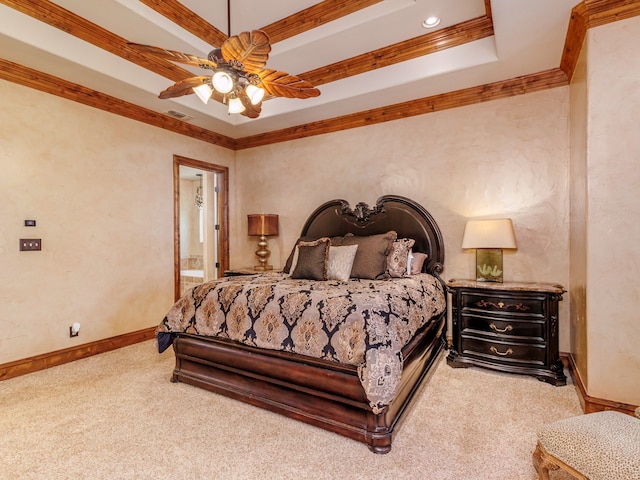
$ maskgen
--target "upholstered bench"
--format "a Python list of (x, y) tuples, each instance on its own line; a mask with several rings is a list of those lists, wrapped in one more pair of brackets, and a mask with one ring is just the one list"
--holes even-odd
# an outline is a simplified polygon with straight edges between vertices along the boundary
[(549, 479), (549, 470), (562, 469), (579, 479), (600, 480), (640, 480), (640, 406), (636, 411), (636, 417), (613, 411), (598, 412), (564, 419), (545, 426), (537, 432), (538, 443), (532, 459), (540, 479)]

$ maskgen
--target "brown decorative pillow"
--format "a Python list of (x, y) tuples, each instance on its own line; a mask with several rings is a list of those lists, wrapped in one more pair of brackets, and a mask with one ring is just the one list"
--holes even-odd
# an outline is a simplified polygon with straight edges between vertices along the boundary
[(392, 277), (403, 277), (409, 275), (408, 266), (409, 254), (415, 242), (413, 239), (402, 238), (397, 240), (392, 244), (390, 253), (387, 257), (387, 268), (388, 274)]
[[(296, 247), (302, 242), (311, 242), (316, 240), (316, 238), (306, 236), (298, 238), (291, 252), (286, 261), (283, 271), (285, 273), (290, 273), (292, 269), (292, 264), (296, 250)], [(338, 236), (336, 237), (330, 237), (331, 245), (336, 246), (342, 245), (341, 244), (343, 236)]]
[(296, 252), (298, 246), (300, 242), (306, 242), (314, 240), (316, 240), (309, 237), (301, 237), (296, 240), (296, 241), (287, 259), (284, 267), (283, 268), (283, 272), (286, 273), (290, 273), (292, 266), (293, 259)]
[(351, 278), (376, 279), (381, 279), (388, 278), (387, 269), (387, 256), (391, 249), (392, 243), (397, 239), (397, 234), (394, 230), (383, 234), (367, 236), (345, 236), (341, 245), (358, 245), (358, 247), (351, 273)]
[[(299, 246), (308, 246), (312, 247), (320, 244), (320, 242), (326, 242), (327, 238), (323, 237), (323, 238), (315, 240), (308, 240), (310, 241), (303, 240), (299, 240), (295, 247), (293, 252), (290, 270), (292, 273), (295, 269), (298, 261), (299, 253)], [(327, 255), (329, 256), (329, 252)]]
[(410, 265), (410, 271), (411, 275), (415, 275), (422, 272), (423, 265), (428, 256), (427, 254), (418, 252), (412, 252), (412, 257)]
[(296, 279), (327, 280), (328, 256), (330, 242), (330, 238), (322, 238), (312, 242), (300, 242), (297, 246), (298, 254), (296, 263), (291, 274), (291, 278)]

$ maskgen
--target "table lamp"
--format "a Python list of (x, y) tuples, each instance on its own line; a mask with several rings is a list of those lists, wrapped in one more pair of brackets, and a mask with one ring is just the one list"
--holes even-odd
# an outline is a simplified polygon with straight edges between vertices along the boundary
[(503, 219), (475, 220), (468, 220), (466, 224), (462, 242), (462, 249), (476, 249), (476, 281), (493, 282), (503, 282), (503, 254), (502, 249), (517, 249), (515, 235), (511, 219), (505, 218)]
[(278, 229), (278, 215), (274, 214), (248, 214), (248, 236), (259, 236), (258, 249), (255, 253), (260, 263), (253, 268), (258, 271), (272, 270), (273, 266), (266, 263), (270, 254), (266, 236), (277, 236), (279, 232)]

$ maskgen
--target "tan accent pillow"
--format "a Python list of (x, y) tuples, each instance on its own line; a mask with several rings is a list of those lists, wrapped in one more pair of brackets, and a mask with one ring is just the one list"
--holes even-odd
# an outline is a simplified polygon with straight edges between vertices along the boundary
[(345, 282), (349, 280), (358, 245), (340, 246), (335, 246), (331, 245), (329, 248), (329, 259), (327, 277), (330, 280), (337, 280)]
[(367, 236), (345, 236), (341, 245), (358, 245), (358, 247), (351, 273), (351, 278), (374, 279), (381, 279), (388, 278), (387, 269), (387, 256), (390, 251), (392, 243), (396, 240), (397, 234), (394, 230), (387, 233)]
[(424, 263), (428, 257), (428, 255), (424, 253), (416, 252), (412, 252), (412, 257), (410, 265), (410, 271), (411, 275), (415, 275), (421, 273)]
[(408, 275), (408, 262), (411, 249), (416, 241), (412, 239), (403, 238), (397, 240), (392, 244), (390, 252), (387, 258), (387, 271), (391, 277), (403, 277)]
[(327, 280), (328, 254), (330, 243), (330, 238), (322, 238), (312, 242), (300, 242), (297, 246), (297, 260), (295, 265), (291, 274), (291, 278), (296, 279)]

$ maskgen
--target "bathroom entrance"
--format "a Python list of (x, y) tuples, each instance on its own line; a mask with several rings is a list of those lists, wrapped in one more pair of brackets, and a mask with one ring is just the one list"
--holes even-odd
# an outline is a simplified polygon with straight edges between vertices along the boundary
[(227, 186), (228, 168), (178, 156), (174, 156), (174, 262), (175, 298), (178, 299), (186, 290), (206, 281), (221, 277), (228, 264), (228, 191)]

